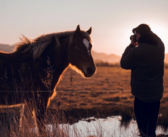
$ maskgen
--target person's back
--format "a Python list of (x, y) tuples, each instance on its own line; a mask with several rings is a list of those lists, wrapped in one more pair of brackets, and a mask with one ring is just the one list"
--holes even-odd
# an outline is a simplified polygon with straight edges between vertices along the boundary
[[(141, 136), (143, 132), (146, 136), (146, 133), (143, 128), (143, 127), (147, 128), (147, 125), (144, 124), (145, 122), (149, 122), (149, 120), (152, 116), (150, 114), (144, 123), (142, 123), (143, 119), (143, 114), (140, 112), (143, 111), (147, 109), (150, 110), (147, 108), (145, 109), (145, 106), (151, 107), (151, 105), (153, 106), (157, 106), (159, 107), (155, 107), (157, 111), (156, 110), (155, 120), (152, 124), (156, 125), (157, 118), (160, 105), (160, 101), (163, 95), (163, 90), (164, 90), (163, 86), (164, 64), (164, 45), (160, 38), (150, 30), (150, 29), (147, 25), (143, 24), (141, 24), (136, 28), (132, 31), (136, 31), (137, 35), (138, 39), (137, 43), (132, 38), (132, 43), (127, 47), (121, 59), (120, 63), (122, 68), (127, 69), (131, 69), (131, 87), (132, 93), (135, 97), (135, 102), (134, 106), (135, 114), (136, 116), (139, 129), (142, 130), (141, 134)], [(153, 129), (146, 129), (152, 137), (155, 136), (154, 134), (156, 127), (153, 127)], [(153, 112), (153, 109), (149, 111)], [(138, 43), (138, 47), (136, 44)]]

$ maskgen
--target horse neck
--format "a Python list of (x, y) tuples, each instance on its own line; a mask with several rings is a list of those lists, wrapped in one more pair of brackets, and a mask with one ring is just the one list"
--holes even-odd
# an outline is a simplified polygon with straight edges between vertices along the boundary
[(64, 45), (61, 45), (59, 49), (58, 48), (56, 52), (55, 47), (50, 47), (47, 49), (46, 50), (45, 57), (44, 55), (45, 59), (45, 61), (44, 59), (46, 66), (45, 64), (46, 68), (44, 69), (47, 69), (51, 67), (52, 70), (53, 68), (53, 75), (52, 73), (53, 78), (52, 83), (52, 87), (50, 88), (54, 89), (59, 80), (60, 76), (62, 75), (64, 70), (68, 67), (69, 63), (68, 61), (67, 52), (68, 44)]
[(55, 59), (56, 69), (59, 70), (57, 71), (61, 73), (60, 76), (64, 70), (68, 67), (69, 63), (67, 53), (68, 44), (60, 46), (59, 52), (57, 54), (56, 61)]

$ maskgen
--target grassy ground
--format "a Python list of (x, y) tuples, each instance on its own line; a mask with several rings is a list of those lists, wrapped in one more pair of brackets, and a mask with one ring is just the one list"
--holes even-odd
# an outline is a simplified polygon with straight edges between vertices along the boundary
[[(62, 79), (57, 87), (57, 91), (79, 91), (93, 91), (91, 92), (98, 91), (109, 91), (118, 92), (123, 91), (125, 92), (130, 91), (130, 72), (131, 71), (122, 69), (119, 67), (97, 67), (97, 70), (95, 75), (91, 78), (87, 79), (83, 78), (80, 74), (78, 74), (74, 71), (70, 69), (67, 70), (62, 77)], [(72, 83), (70, 80), (72, 76)]]
[[(134, 118), (133, 108), (133, 104), (134, 98), (130, 92), (131, 88), (130, 87), (130, 70), (124, 70), (119, 67), (98, 67), (96, 73), (93, 77), (89, 79), (85, 79), (80, 75), (70, 69), (67, 70), (62, 77), (62, 79), (57, 87), (57, 96), (51, 102), (48, 112), (48, 116), (49, 120), (48, 123), (55, 123), (52, 118), (56, 116), (59, 120), (59, 123), (66, 123), (68, 122), (72, 124), (83, 118), (89, 117), (93, 116), (99, 118), (105, 118), (109, 116), (116, 115), (122, 115), (122, 119), (121, 123), (126, 126), (132, 118)], [(158, 124), (162, 126), (166, 129), (168, 126), (168, 69), (165, 69), (164, 82), (165, 92), (162, 100), (161, 101), (161, 105), (159, 117)], [(2, 106), (0, 106), (0, 113), (4, 115), (7, 110)], [(13, 110), (13, 106), (7, 111), (12, 112)], [(62, 118), (64, 114), (67, 119)], [(16, 113), (20, 110), (17, 110)]]
[[(75, 119), (78, 120), (82, 117), (87, 117), (91, 116), (100, 117), (104, 117), (115, 115), (119, 115), (128, 116), (128, 118), (134, 118), (133, 108), (133, 104), (134, 98), (131, 93), (130, 82), (130, 70), (125, 70), (118, 67), (98, 67), (95, 75), (90, 79), (85, 79), (81, 76), (72, 70), (68, 69), (63, 76), (62, 80), (57, 87), (57, 97), (51, 102), (50, 109), (54, 110), (57, 103), (61, 101), (61, 107), (65, 109), (67, 113)], [(165, 69), (164, 80), (164, 87), (165, 91), (161, 103), (160, 113), (159, 115), (158, 124), (164, 126), (166, 129), (168, 126), (168, 74), (168, 69)], [(69, 80), (72, 79), (72, 83), (71, 80)]]

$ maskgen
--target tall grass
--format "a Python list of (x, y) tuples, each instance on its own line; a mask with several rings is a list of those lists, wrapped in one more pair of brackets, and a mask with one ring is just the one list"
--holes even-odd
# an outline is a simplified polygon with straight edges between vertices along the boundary
[[(68, 120), (67, 117), (62, 109), (58, 106), (56, 110), (56, 114), (52, 114), (52, 112), (48, 111), (48, 117), (45, 122), (47, 128), (42, 130), (46, 130), (46, 132), (41, 135), (39, 135), (37, 130), (36, 123), (35, 119), (34, 118), (35, 115), (28, 109), (26, 111), (26, 115), (23, 111), (23, 108), (21, 104), (20, 106), (12, 107), (14, 108), (10, 107), (5, 108), (4, 111), (7, 110), (6, 111), (0, 118), (0, 137), (51, 137), (134, 137), (133, 135), (135, 131), (131, 131), (129, 135), (128, 133), (122, 131), (120, 134), (116, 134), (117, 130), (116, 132), (111, 132), (107, 133), (106, 129), (103, 128), (103, 124), (99, 120), (94, 126), (95, 130), (93, 134), (92, 130), (86, 125), (82, 125), (85, 130), (85, 132), (80, 130), (74, 125), (75, 126), (70, 125)], [(123, 108), (122, 112), (121, 113), (122, 116), (121, 121), (121, 125), (127, 128), (129, 128), (129, 123), (132, 119), (130, 116), (133, 114), (127, 108)], [(105, 136), (105, 133), (109, 135), (110, 136)], [(66, 123), (68, 124), (63, 124)]]

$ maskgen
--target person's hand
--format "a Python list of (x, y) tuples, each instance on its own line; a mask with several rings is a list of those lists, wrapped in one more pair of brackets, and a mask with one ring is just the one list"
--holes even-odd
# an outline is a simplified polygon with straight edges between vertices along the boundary
[(135, 47), (139, 45), (138, 44), (136, 41), (135, 42), (132, 35), (131, 40), (131, 44), (135, 46)]

